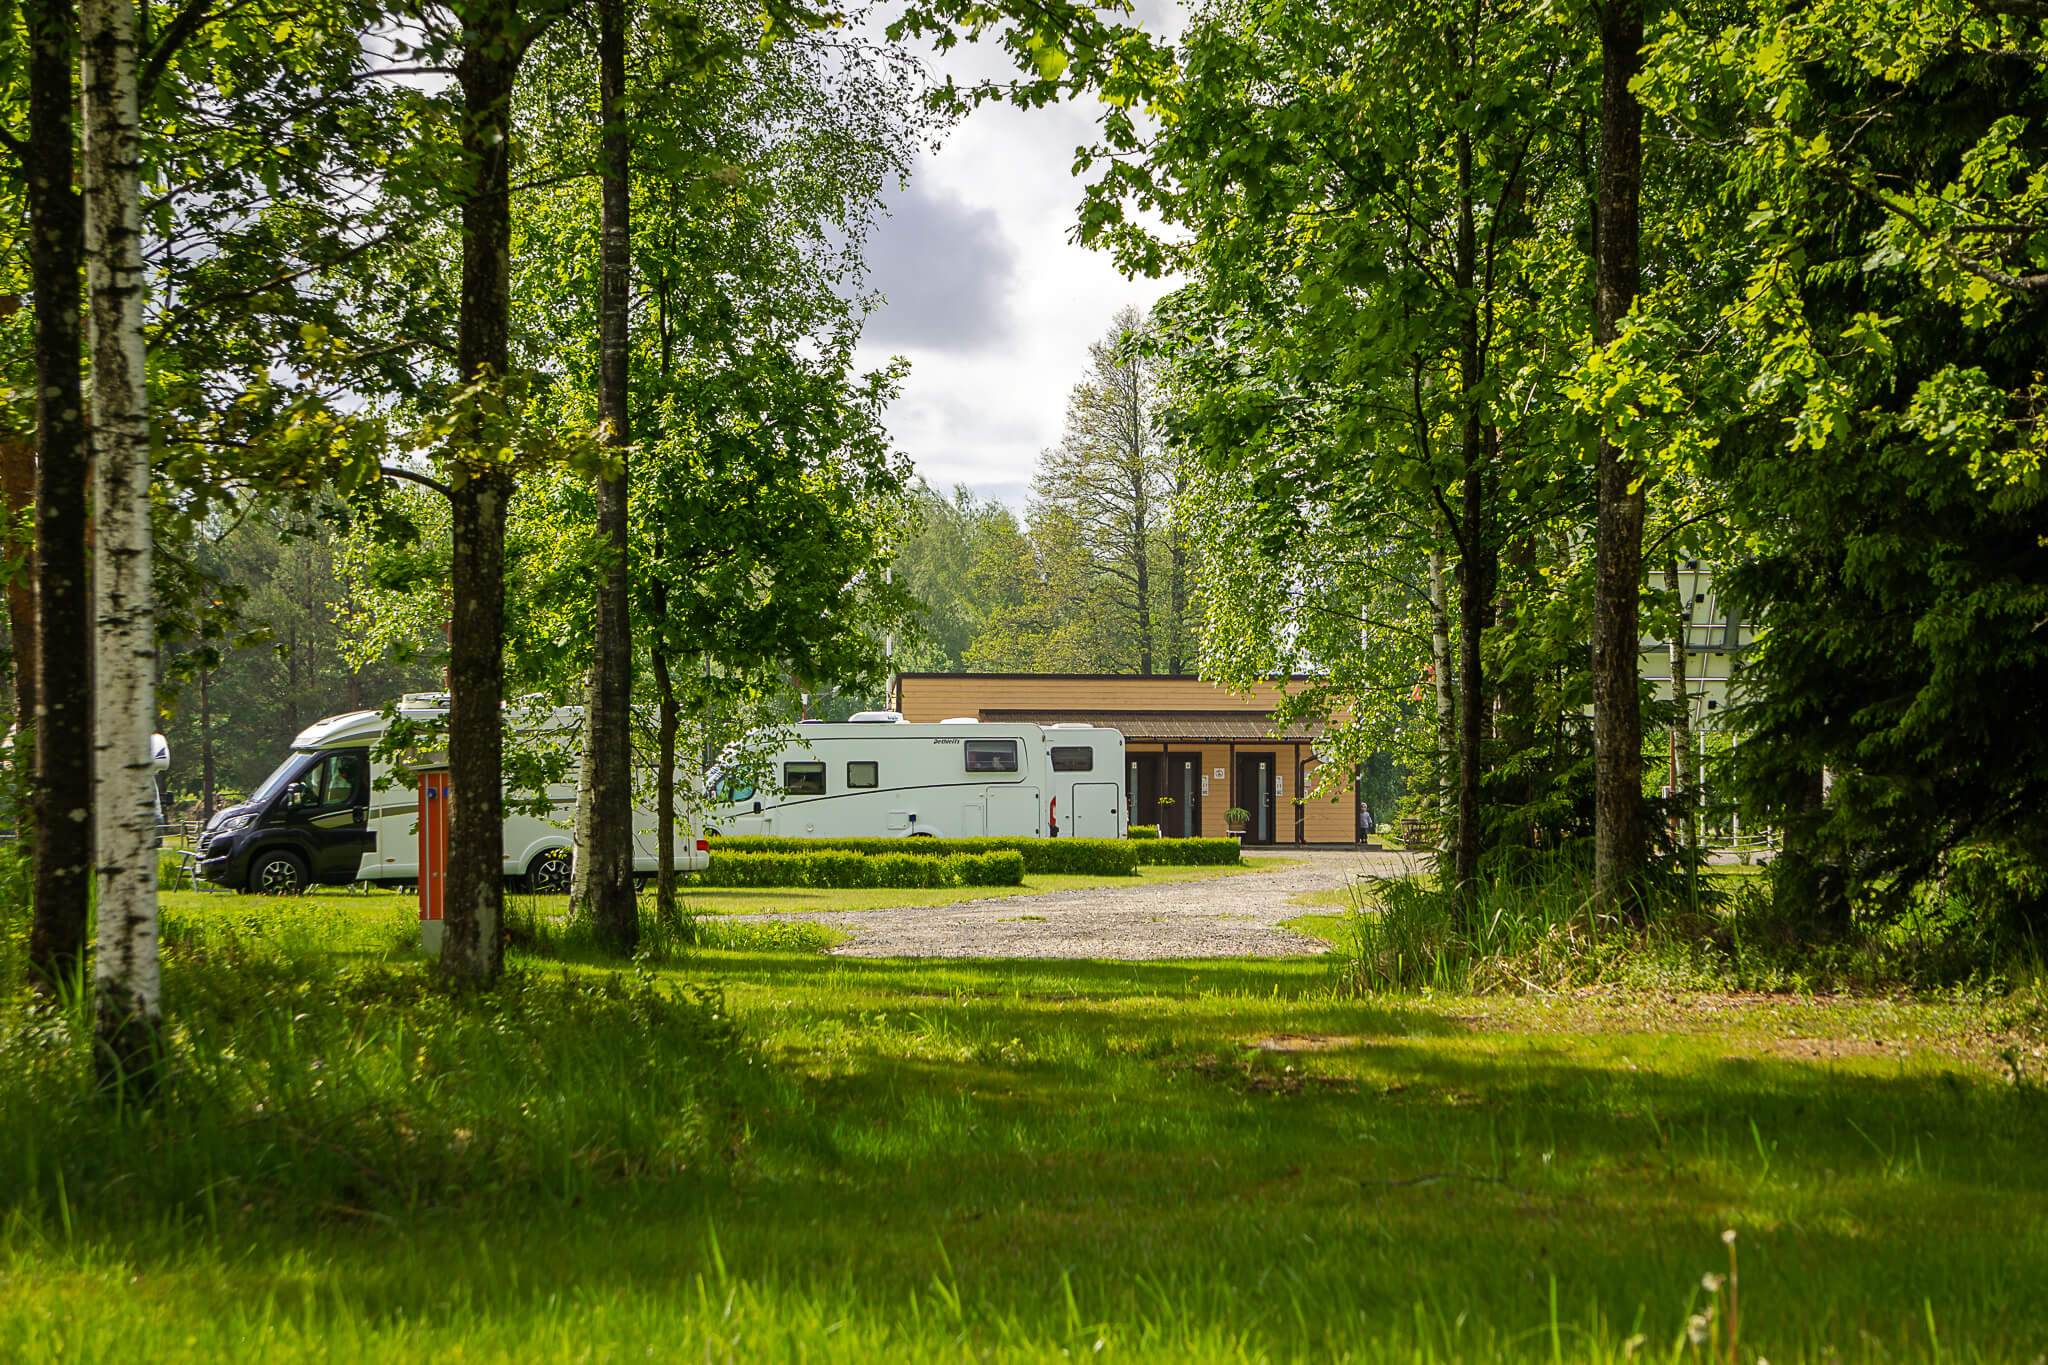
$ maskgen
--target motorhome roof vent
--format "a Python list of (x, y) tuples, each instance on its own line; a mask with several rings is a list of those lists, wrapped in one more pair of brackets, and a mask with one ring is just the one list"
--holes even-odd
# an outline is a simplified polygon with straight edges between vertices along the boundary
[(870, 710), (855, 713), (849, 717), (849, 723), (880, 724), (902, 724), (906, 722), (900, 712), (889, 710)]
[(399, 700), (399, 707), (406, 709), (444, 708), (449, 705), (450, 694), (446, 692), (420, 692), (403, 694)]
[(941, 720), (939, 724), (952, 725), (980, 724), (978, 717), (955, 717)]
[(1095, 728), (1092, 724), (1075, 722), (1060, 722), (1041, 727), (1048, 730), (1070, 731), (1075, 730), (1091, 730)]

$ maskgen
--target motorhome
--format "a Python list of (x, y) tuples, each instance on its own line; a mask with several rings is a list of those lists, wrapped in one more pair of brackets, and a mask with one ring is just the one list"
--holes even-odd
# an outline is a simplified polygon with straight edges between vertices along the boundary
[[(293, 894), (314, 884), (403, 883), (417, 880), (417, 793), (393, 779), (388, 759), (375, 752), (391, 723), (382, 711), (360, 711), (323, 719), (297, 735), (289, 755), (244, 802), (218, 811), (199, 840), (199, 876), (216, 884), (259, 893)], [(548, 819), (508, 810), (503, 823), (503, 874), (542, 894), (568, 890), (572, 868), (574, 786), (561, 782), (546, 789), (554, 814)], [(581, 723), (581, 708), (528, 708), (524, 715), (508, 707), (508, 730), (527, 731), (573, 748)], [(652, 875), (658, 868), (657, 816), (637, 808), (633, 818), (636, 874)], [(677, 820), (674, 863), (679, 871), (698, 871), (709, 865), (706, 846), (687, 819)], [(446, 721), (447, 694), (406, 695), (394, 709), (403, 720), (429, 725)]]
[(764, 780), (740, 775), (739, 765), (713, 773), (713, 807), (705, 817), (706, 834), (806, 837), (1120, 837), (1123, 832), (1123, 736), (1110, 728), (1047, 729), (1034, 724), (963, 720), (909, 725), (895, 712), (866, 712), (840, 723), (803, 723), (790, 728), (766, 757)]

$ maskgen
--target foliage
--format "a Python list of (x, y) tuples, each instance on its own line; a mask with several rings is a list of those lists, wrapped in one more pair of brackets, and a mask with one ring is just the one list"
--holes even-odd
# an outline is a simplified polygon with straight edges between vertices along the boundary
[(934, 857), (965, 853), (1017, 852), (1025, 858), (1025, 871), (1034, 874), (1072, 874), (1092, 876), (1132, 876), (1139, 857), (1138, 846), (1126, 840), (1002, 838), (814, 839), (761, 836), (722, 836), (709, 841), (714, 862), (726, 852), (755, 853), (838, 851), (874, 856), (886, 854)]
[(1013, 851), (951, 852), (922, 857), (897, 851), (873, 853), (826, 850), (786, 852), (730, 851), (720, 846), (705, 870), (692, 876), (695, 884), (707, 887), (813, 887), (824, 888), (990, 886), (1021, 886), (1026, 870), (1024, 855)]
[(1155, 832), (1153, 838), (1135, 846), (1137, 862), (1142, 866), (1238, 866), (1243, 864), (1240, 842), (1233, 838), (1158, 838)]
[(1126, 837), (1133, 840), (1157, 840), (1160, 836), (1159, 829), (1157, 825), (1134, 824), (1129, 826), (1126, 832)]

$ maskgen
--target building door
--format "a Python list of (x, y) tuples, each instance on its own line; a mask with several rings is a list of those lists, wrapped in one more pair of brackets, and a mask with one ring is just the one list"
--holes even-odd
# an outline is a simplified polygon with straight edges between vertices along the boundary
[(1161, 806), (1161, 836), (1177, 838), (1198, 837), (1200, 822), (1200, 760), (1198, 755), (1175, 754), (1167, 756), (1162, 796), (1172, 798)]
[(1144, 754), (1127, 754), (1128, 768), (1127, 795), (1130, 825), (1161, 825), (1159, 798), (1163, 794), (1164, 756), (1156, 753)]
[(1270, 844), (1276, 841), (1276, 792), (1277, 764), (1275, 755), (1268, 753), (1240, 753), (1237, 758), (1235, 803), (1248, 812), (1244, 842), (1248, 844)]

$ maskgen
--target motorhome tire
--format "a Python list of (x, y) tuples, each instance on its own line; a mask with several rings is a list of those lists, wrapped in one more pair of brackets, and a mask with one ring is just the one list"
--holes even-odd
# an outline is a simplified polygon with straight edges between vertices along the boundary
[(307, 864), (297, 854), (281, 849), (263, 852), (253, 858), (250, 865), (249, 888), (252, 893), (267, 895), (300, 895), (306, 890), (309, 880)]
[(918, 838), (933, 838), (938, 836), (929, 831), (916, 831), (907, 837)]
[(573, 868), (572, 855), (567, 849), (549, 849), (539, 855), (529, 867), (526, 879), (526, 889), (533, 894), (565, 894), (571, 889)]

